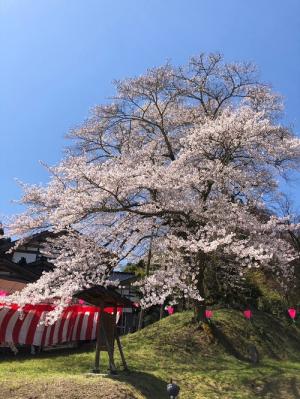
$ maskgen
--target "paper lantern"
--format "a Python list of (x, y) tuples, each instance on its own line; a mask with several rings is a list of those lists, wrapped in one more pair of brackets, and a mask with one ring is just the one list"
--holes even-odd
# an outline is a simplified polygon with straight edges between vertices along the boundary
[(171, 315), (174, 313), (174, 307), (170, 306), (168, 306), (167, 309), (168, 314)]
[(289, 308), (288, 311), (288, 313), (291, 318), (292, 319), (294, 320), (296, 316), (296, 309), (292, 308)]
[(248, 309), (249, 310), (245, 310), (243, 313), (246, 319), (250, 320), (252, 316), (252, 311)]
[(205, 310), (205, 316), (208, 320), (209, 319), (211, 318), (213, 314), (212, 310)]

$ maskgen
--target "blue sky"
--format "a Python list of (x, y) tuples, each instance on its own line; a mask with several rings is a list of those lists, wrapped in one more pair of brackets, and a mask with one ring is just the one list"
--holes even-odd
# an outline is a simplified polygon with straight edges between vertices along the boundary
[[(14, 178), (31, 183), (47, 182), (47, 173), (37, 161), (42, 160), (50, 164), (56, 163), (62, 156), (63, 148), (67, 143), (63, 137), (67, 132), (86, 118), (91, 107), (114, 94), (112, 80), (141, 74), (149, 67), (160, 65), (169, 60), (176, 64), (185, 63), (190, 56), (205, 52), (219, 51), (223, 53), (228, 61), (254, 61), (260, 68), (262, 80), (272, 83), (274, 89), (284, 96), (286, 103), (286, 121), (294, 126), (296, 132), (300, 133), (300, 0), (290, 0), (117, 0), (0, 0), (0, 121), (0, 217), (20, 211), (20, 206), (11, 204), (11, 200), (18, 199), (21, 193)], [(300, 207), (300, 180), (295, 179), (291, 186), (286, 188), (294, 197), (296, 204)]]

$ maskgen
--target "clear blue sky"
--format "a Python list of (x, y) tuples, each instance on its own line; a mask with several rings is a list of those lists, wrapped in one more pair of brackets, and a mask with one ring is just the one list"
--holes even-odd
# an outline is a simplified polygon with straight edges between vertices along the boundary
[[(204, 52), (218, 51), (223, 53), (228, 61), (246, 60), (255, 62), (259, 66), (263, 80), (271, 82), (276, 90), (282, 93), (286, 101), (286, 119), (300, 134), (300, 0), (126, 0), (0, 0), (0, 166), (0, 216), (20, 211), (18, 205), (13, 205), (9, 202), (20, 197), (20, 191), (15, 182), (14, 177), (30, 183), (47, 182), (47, 174), (39, 164), (39, 159), (54, 165), (62, 156), (62, 150), (66, 144), (64, 137), (68, 130), (85, 119), (91, 107), (113, 94), (112, 80), (143, 73), (147, 67), (159, 65), (170, 59), (177, 64), (185, 63), (189, 56)], [(291, 190), (299, 206), (300, 182), (295, 181)]]

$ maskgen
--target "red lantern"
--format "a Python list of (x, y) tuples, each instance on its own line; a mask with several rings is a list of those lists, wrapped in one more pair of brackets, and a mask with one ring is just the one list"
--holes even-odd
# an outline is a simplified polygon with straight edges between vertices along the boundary
[(249, 320), (251, 319), (252, 315), (252, 311), (248, 309), (249, 310), (245, 310), (243, 313), (245, 318)]
[(291, 318), (292, 319), (294, 320), (296, 316), (296, 309), (292, 308), (289, 308), (288, 311), (288, 313)]
[(171, 315), (174, 313), (174, 307), (170, 306), (168, 306), (167, 309), (168, 314)]
[(205, 316), (208, 320), (209, 319), (213, 316), (213, 314), (212, 310), (205, 310)]

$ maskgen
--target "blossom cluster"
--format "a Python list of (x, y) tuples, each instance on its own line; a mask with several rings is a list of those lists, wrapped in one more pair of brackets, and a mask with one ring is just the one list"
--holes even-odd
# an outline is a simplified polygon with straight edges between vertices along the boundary
[(116, 83), (118, 93), (111, 104), (97, 106), (88, 120), (69, 134), (75, 141), (75, 146), (58, 165), (48, 168), (52, 177), (47, 186), (24, 186), (24, 193), (21, 203), (27, 205), (27, 210), (12, 221), (10, 227), (13, 234), (22, 236), (47, 228), (60, 232), (71, 226), (70, 233), (51, 245), (59, 249), (53, 260), (55, 267), (53, 272), (45, 273), (37, 283), (30, 285), (13, 300), (36, 302), (50, 297), (59, 299), (62, 304), (78, 289), (95, 284), (105, 284), (109, 272), (121, 260), (145, 256), (151, 241), (160, 255), (157, 270), (145, 279), (141, 288), (144, 295), (142, 302), (145, 307), (183, 296), (198, 300), (202, 299), (201, 279), (209, 257), (215, 255), (231, 260), (242, 275), (250, 267), (263, 267), (287, 277), (290, 272), (290, 262), (296, 256), (284, 237), (288, 230), (298, 228), (284, 219), (268, 213), (266, 201), (279, 193), (278, 178), (299, 167), (300, 151), (300, 140), (286, 127), (278, 123), (278, 116), (282, 106), (280, 98), (265, 85), (258, 82), (252, 64), (225, 64), (219, 54), (192, 58), (187, 67), (176, 68), (169, 65), (149, 70), (145, 75)]

